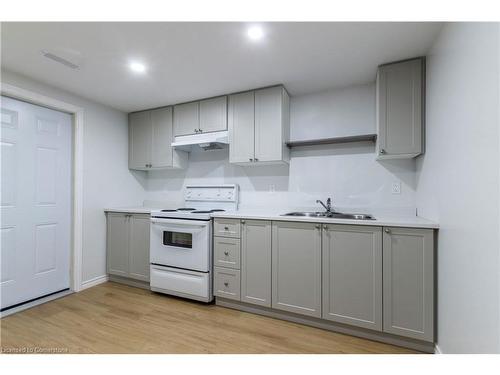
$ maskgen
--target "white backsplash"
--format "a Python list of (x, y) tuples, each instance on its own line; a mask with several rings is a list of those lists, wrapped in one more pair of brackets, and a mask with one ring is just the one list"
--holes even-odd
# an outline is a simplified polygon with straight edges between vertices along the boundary
[[(258, 166), (242, 167), (228, 163), (228, 150), (203, 151), (195, 147), (189, 156), (189, 167), (185, 170), (149, 171), (145, 187), (147, 200), (167, 202), (173, 205), (181, 205), (183, 200), (183, 188), (189, 184), (211, 184), (234, 183), (240, 185), (240, 208), (303, 209), (317, 209), (321, 207), (314, 201), (332, 196), (334, 207), (343, 211), (392, 214), (415, 215), (415, 160), (375, 161), (375, 147), (374, 143), (352, 143), (348, 144), (302, 147), (292, 149), (290, 165)], [(349, 135), (348, 129), (352, 129), (352, 134), (375, 133), (375, 94), (373, 84), (296, 97), (291, 98), (291, 139), (304, 139), (308, 133), (311, 138)], [(401, 182), (401, 194), (391, 194), (393, 182)]]

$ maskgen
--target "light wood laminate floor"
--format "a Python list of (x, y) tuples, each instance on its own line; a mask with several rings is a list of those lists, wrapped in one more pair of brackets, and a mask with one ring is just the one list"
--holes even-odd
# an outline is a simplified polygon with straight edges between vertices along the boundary
[(12, 348), (58, 348), (71, 353), (392, 353), (416, 353), (407, 349), (297, 324), (216, 306), (198, 303), (154, 293), (146, 290), (109, 282), (6, 317), (1, 320), (1, 347), (5, 353)]

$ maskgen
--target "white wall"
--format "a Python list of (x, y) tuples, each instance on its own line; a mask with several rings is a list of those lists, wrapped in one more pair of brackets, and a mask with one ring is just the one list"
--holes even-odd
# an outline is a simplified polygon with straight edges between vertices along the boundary
[[(186, 184), (207, 183), (236, 183), (240, 185), (240, 195), (241, 207), (311, 208), (317, 206), (315, 200), (333, 196), (335, 207), (353, 211), (387, 212), (415, 214), (415, 160), (376, 162), (374, 144), (358, 143), (341, 145), (305, 147), (292, 150), (290, 166), (265, 166), (243, 167), (229, 164), (227, 150), (205, 152), (197, 150), (190, 154), (188, 170), (148, 172), (148, 199), (162, 201), (172, 201), (174, 205), (182, 202), (182, 189)], [(291, 138), (295, 140), (350, 135), (375, 132), (375, 95), (374, 84), (369, 84), (291, 98)], [(391, 194), (392, 182), (402, 181), (402, 192), (399, 196)]]
[(439, 348), (445, 353), (461, 353), (500, 352), (499, 335), (500, 303), (499, 277), (500, 273), (499, 252), (499, 106), (499, 24), (456, 23), (446, 25), (429, 53), (427, 63), (427, 110), (426, 121), (427, 141), (426, 154), (417, 161), (417, 205), (419, 215), (438, 221), (440, 225), (438, 240), (438, 280), (437, 335)]
[(126, 114), (116, 110), (71, 94), (8, 71), (2, 70), (1, 81), (13, 85), (45, 95), (84, 108), (83, 149), (83, 257), (82, 281), (86, 281), (106, 274), (105, 267), (105, 217), (103, 207), (116, 206), (141, 205), (144, 198), (145, 172), (131, 173), (128, 169), (128, 127)]

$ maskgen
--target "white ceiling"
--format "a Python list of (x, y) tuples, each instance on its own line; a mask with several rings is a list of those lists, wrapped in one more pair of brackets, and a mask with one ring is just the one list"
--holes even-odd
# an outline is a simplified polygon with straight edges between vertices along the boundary
[[(228, 23), (2, 23), (1, 44), (2, 67), (127, 112), (202, 98), (275, 84), (283, 83), (292, 96), (350, 85), (374, 81), (377, 64), (426, 54), (442, 25), (438, 23), (262, 23), (266, 36), (261, 42), (250, 42), (245, 35), (248, 23)], [(39, 52), (43, 49), (58, 51), (79, 61), (81, 68), (73, 70), (44, 57)], [(132, 73), (128, 67), (129, 60), (143, 61), (149, 68), (144, 76)]]

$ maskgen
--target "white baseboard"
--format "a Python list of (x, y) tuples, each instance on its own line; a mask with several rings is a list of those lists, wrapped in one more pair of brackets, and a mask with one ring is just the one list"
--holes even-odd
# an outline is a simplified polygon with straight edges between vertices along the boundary
[(102, 275), (104, 276), (99, 276), (89, 280), (82, 282), (81, 288), (80, 291), (81, 291), (88, 288), (104, 283), (108, 281), (108, 276), (106, 275)]
[(438, 344), (435, 344), (435, 354), (443, 354), (443, 351), (442, 353), (440, 346), (439, 348)]
[(73, 290), (68, 290), (61, 292), (27, 303), (21, 305), (2, 312), (0, 312), (0, 318), (2, 318), (31, 308), (42, 304), (51, 301), (64, 297), (73, 293)]

